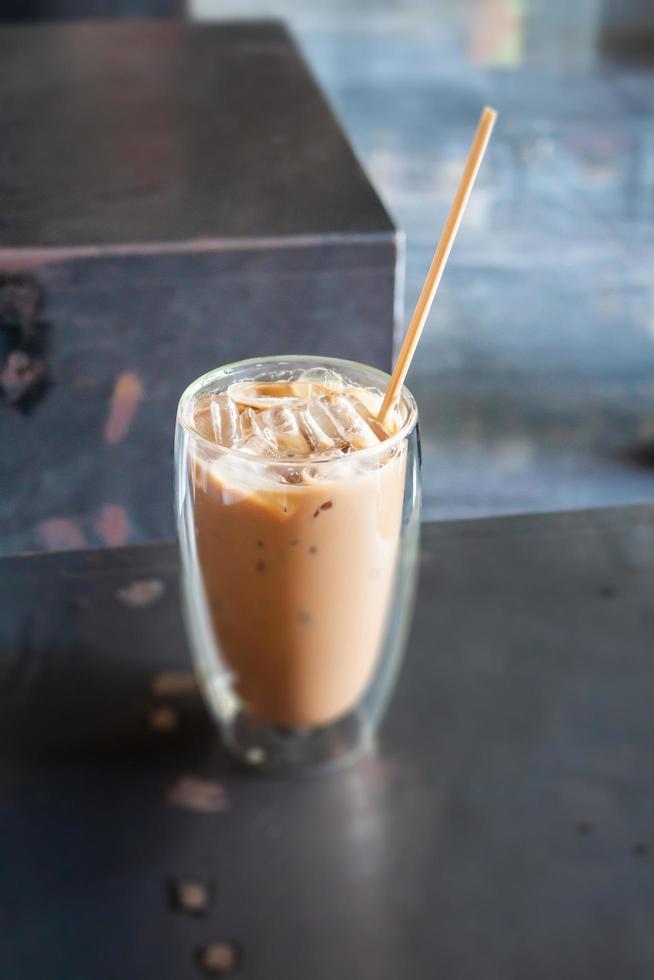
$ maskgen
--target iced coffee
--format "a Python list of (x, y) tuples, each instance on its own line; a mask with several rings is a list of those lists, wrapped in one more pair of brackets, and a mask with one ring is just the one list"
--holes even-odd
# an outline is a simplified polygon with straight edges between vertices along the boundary
[(185, 460), (191, 544), (210, 637), (238, 702), (249, 717), (284, 730), (304, 730), (332, 723), (354, 709), (370, 685), (384, 645), (396, 582), (408, 467), (414, 464), (404, 432), (412, 407), (403, 402), (381, 424), (377, 421), (382, 389), (333, 366), (278, 366), (249, 379), (246, 371), (199, 388), (186, 406), (184, 422), (191, 433)]

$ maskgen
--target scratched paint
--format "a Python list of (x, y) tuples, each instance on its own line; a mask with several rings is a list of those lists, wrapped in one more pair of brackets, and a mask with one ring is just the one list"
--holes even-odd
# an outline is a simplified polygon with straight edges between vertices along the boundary
[(238, 968), (241, 958), (241, 953), (239, 948), (235, 943), (227, 941), (211, 941), (197, 951), (196, 958), (198, 965), (206, 976), (229, 976)]
[(169, 790), (166, 797), (167, 803), (172, 806), (198, 813), (208, 814), (225, 812), (231, 808), (224, 788), (220, 783), (191, 776), (181, 776)]
[(169, 670), (160, 672), (153, 677), (151, 684), (151, 688), (152, 694), (156, 697), (178, 697), (194, 693), (196, 690), (196, 683), (193, 673), (189, 671), (181, 671)]
[(149, 607), (155, 604), (162, 596), (165, 590), (163, 582), (159, 579), (145, 579), (134, 581), (122, 588), (117, 590), (116, 595), (117, 599), (125, 605), (134, 609), (141, 609)]
[(104, 441), (110, 445), (116, 444), (122, 441), (128, 434), (143, 394), (143, 385), (139, 376), (134, 372), (124, 372), (117, 377), (111, 399), (109, 413), (105, 423), (104, 434)]
[(170, 879), (167, 883), (167, 889), (171, 908), (175, 911), (196, 917), (202, 917), (206, 915), (212, 905), (214, 887), (212, 883), (198, 878), (182, 878)]
[(148, 724), (151, 730), (161, 733), (167, 733), (176, 730), (179, 726), (179, 718), (177, 710), (173, 707), (169, 705), (161, 705), (151, 709), (148, 716)]
[(75, 519), (67, 517), (53, 517), (39, 523), (36, 528), (37, 533), (41, 541), (46, 548), (53, 551), (62, 550), (72, 550), (86, 547), (87, 543), (85, 536)]
[(98, 534), (108, 547), (116, 547), (126, 543), (129, 533), (129, 520), (125, 508), (116, 504), (106, 504), (101, 508), (99, 516), (95, 526)]

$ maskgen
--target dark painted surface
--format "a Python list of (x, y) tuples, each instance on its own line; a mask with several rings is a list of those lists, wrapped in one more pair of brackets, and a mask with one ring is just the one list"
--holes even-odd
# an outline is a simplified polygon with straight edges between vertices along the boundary
[[(4, 598), (0, 630), (0, 834), (3, 866), (0, 878), (0, 973), (4, 980), (114, 980), (118, 977), (195, 978), (197, 950), (213, 942), (235, 943), (202, 955), (242, 956), (238, 975), (256, 980), (346, 980), (448, 977), (452, 980), (649, 980), (654, 972), (654, 779), (654, 671), (654, 507), (425, 526), (419, 600), (409, 653), (376, 755), (337, 775), (298, 782), (263, 781), (240, 773), (225, 758), (185, 675), (161, 675), (189, 668), (177, 603), (177, 561), (173, 548), (161, 547), (9, 559), (0, 562), (0, 589)], [(171, 878), (194, 883), (211, 905), (203, 918), (170, 906)]]
[(213, 366), (250, 356), (299, 351), (353, 358), (387, 367), (391, 354), (394, 245), (390, 242), (370, 240), (353, 243), (344, 237), (337, 243), (216, 251), (190, 255), (131, 256), (46, 264), (37, 273), (47, 298), (42, 315), (50, 327), (46, 362), (50, 385), (42, 399), (26, 414), (0, 402), (0, 443), (2, 447), (3, 492), (0, 498), (0, 548), (6, 553), (29, 549), (116, 545), (173, 538), (173, 436), (177, 400), (188, 383)]
[(0, 15), (1, 19), (11, 21), (58, 20), (87, 19), (167, 17), (183, 13), (185, 6), (184, 0), (3, 0)]
[[(0, 384), (8, 401), (0, 401), (0, 444), (3, 448), (0, 553), (172, 540), (172, 437), (177, 400), (188, 383), (209, 369), (242, 357), (289, 353), (330, 354), (390, 367), (395, 297), (396, 244), (392, 224), (283, 27), (271, 22), (209, 26), (164, 23), (0, 27), (0, 124), (6, 149), (0, 160)], [(7, 290), (16, 288), (17, 274), (39, 293), (38, 349), (25, 328), (17, 329)], [(33, 388), (14, 400), (32, 377)]]
[(202, 239), (355, 232), (394, 232), (391, 223), (282, 25), (274, 22), (211, 24), (123, 23), (7, 26), (0, 28), (0, 127), (9, 146), (0, 166), (0, 181), (9, 202), (0, 227), (0, 248), (114, 245), (136, 242), (179, 242)]

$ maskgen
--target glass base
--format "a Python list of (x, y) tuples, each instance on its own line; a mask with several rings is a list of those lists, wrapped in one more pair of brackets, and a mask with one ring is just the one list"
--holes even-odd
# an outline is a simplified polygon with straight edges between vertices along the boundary
[(362, 711), (354, 711), (330, 724), (316, 728), (288, 729), (269, 725), (253, 718), (240, 709), (229, 724), (221, 724), (223, 739), (229, 751), (250, 768), (272, 775), (307, 775), (341, 767), (351, 763), (371, 750), (374, 745), (374, 732), (373, 727)]

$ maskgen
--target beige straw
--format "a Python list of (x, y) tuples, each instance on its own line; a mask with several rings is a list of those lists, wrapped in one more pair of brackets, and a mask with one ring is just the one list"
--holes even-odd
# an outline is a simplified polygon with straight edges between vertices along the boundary
[(459, 185), (408, 328), (378, 416), (379, 422), (383, 424), (386, 416), (397, 400), (408, 371), (439, 284), (480, 166), (491, 135), (497, 114), (493, 109), (486, 107), (482, 112), (478, 126)]

